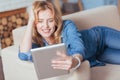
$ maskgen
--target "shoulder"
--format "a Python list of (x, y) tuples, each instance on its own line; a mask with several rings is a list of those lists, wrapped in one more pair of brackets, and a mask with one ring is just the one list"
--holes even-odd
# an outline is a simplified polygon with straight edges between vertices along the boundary
[(71, 35), (74, 33), (78, 32), (78, 29), (75, 23), (73, 22), (75, 21), (69, 20), (64, 20), (63, 22), (63, 26), (62, 35), (65, 36), (66, 35), (67, 37), (68, 34)]
[(70, 20), (63, 20), (63, 26), (67, 26), (69, 24), (75, 24), (74, 21)]
[(63, 30), (64, 30), (68, 29), (66, 30), (70, 29), (69, 30), (73, 29), (77, 29), (77, 27), (74, 21), (70, 20), (64, 20), (63, 23)]

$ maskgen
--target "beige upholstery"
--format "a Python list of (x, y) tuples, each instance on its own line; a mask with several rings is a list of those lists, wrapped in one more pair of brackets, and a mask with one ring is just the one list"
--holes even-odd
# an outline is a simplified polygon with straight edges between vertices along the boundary
[[(10, 47), (2, 49), (2, 53), (3, 69), (5, 77), (5, 80), (37, 80), (37, 79), (33, 64), (29, 62), (22, 61), (18, 59), (18, 47), (24, 33), (26, 27), (24, 26), (25, 27), (18, 28), (14, 30), (13, 31), (14, 45)], [(112, 27), (116, 29), (120, 30), (120, 23), (119, 14), (116, 6), (103, 6), (105, 7), (101, 7), (84, 11), (79, 12), (72, 14), (64, 16), (63, 15), (63, 19), (72, 19), (77, 25), (80, 30), (92, 27), (93, 26), (102, 25)], [(75, 72), (71, 75), (67, 75), (50, 79), (48, 80), (120, 80), (120, 75), (119, 77), (120, 71), (120, 65), (116, 65), (108, 64), (105, 66), (95, 67), (90, 69), (89, 66), (89, 64), (86, 60), (81, 66), (79, 70), (79, 72)], [(90, 76), (90, 71), (91, 73), (91, 79)]]
[(77, 13), (62, 17), (64, 18), (62, 19), (70, 19), (74, 20), (76, 24), (80, 30), (93, 27), (93, 26), (97, 26), (100, 25), (112, 27), (116, 29), (119, 29), (120, 31), (120, 17), (117, 9), (116, 6), (102, 6), (104, 7), (100, 7), (92, 9), (86, 10), (87, 11), (77, 12)]
[(21, 41), (21, 40), (23, 37), (26, 27), (27, 26), (23, 26), (21, 27), (16, 29), (12, 31), (13, 36), (13, 40), (14, 44), (15, 45), (19, 46), (19, 44)]
[[(76, 13), (65, 16), (63, 16), (63, 19), (71, 19), (75, 22), (77, 26), (80, 30), (90, 28), (94, 26), (102, 25), (105, 26), (111, 27), (117, 29), (119, 29), (120, 31), (120, 17), (117, 9), (116, 6), (102, 6), (104, 7), (100, 7), (93, 9), (83, 11), (77, 12)], [(14, 38), (14, 44), (20, 45), (19, 44), (19, 43), (23, 34), (24, 34), (24, 29), (27, 27), (21, 27), (23, 28), (19, 28), (15, 30), (13, 30), (13, 36), (16, 36), (12, 38)], [(21, 32), (22, 30), (22, 34)]]

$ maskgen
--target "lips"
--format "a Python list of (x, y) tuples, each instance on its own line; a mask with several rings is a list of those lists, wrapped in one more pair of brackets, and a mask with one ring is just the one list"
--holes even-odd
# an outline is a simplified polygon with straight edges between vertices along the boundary
[(49, 33), (50, 31), (50, 29), (43, 29), (42, 31), (45, 33)]

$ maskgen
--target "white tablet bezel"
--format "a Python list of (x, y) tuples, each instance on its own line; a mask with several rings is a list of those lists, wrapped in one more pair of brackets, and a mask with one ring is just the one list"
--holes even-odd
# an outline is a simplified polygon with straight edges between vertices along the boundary
[(60, 76), (61, 75), (68, 74), (68, 71), (64, 70), (53, 69), (51, 65), (51, 60), (57, 57), (56, 52), (57, 51), (62, 51), (63, 53), (63, 50), (65, 54), (66, 52), (66, 47), (64, 43), (60, 43), (62, 44), (57, 44), (44, 47), (39, 48), (31, 49), (33, 60), (33, 61), (37, 75), (39, 80), (42, 79), (53, 77)]

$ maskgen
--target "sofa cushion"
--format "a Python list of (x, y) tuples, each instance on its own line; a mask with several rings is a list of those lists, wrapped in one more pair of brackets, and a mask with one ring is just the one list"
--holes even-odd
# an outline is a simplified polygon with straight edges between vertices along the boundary
[(118, 29), (120, 30), (120, 19), (118, 10), (117, 6), (111, 5), (107, 6), (104, 6), (91, 9), (78, 12), (77, 12), (73, 14), (63, 16), (63, 19), (71, 19), (75, 22), (77, 26), (80, 30), (90, 28), (94, 26), (102, 25), (103, 26), (108, 26), (113, 28)]
[(120, 80), (120, 75), (119, 77), (120, 71), (120, 65), (107, 64), (106, 66), (102, 66), (96, 67), (91, 68), (91, 80)]

